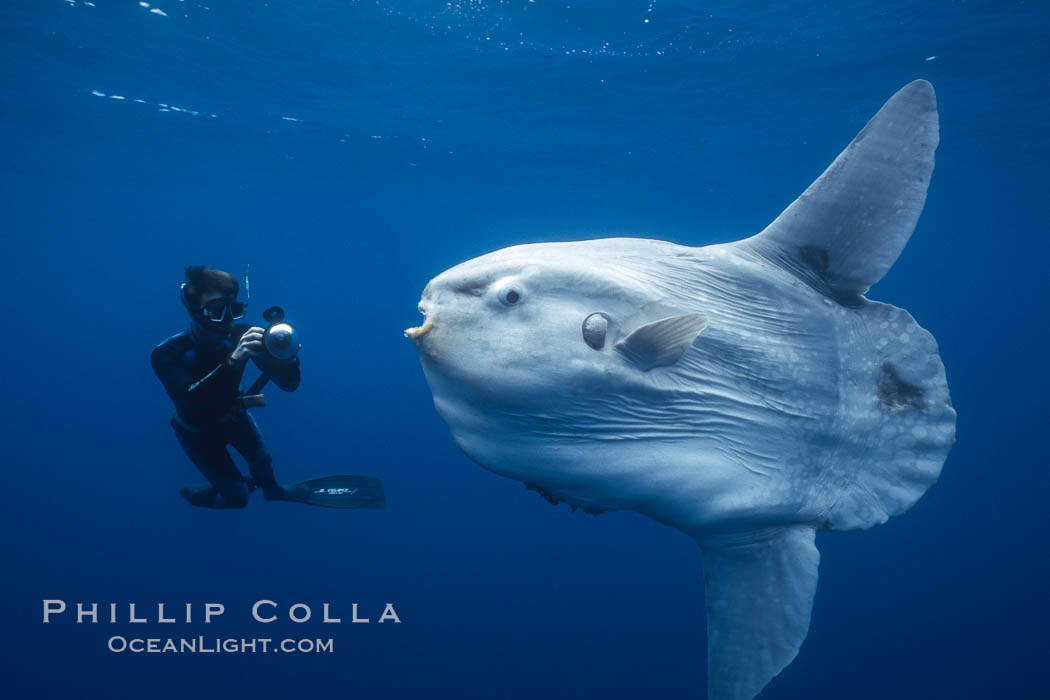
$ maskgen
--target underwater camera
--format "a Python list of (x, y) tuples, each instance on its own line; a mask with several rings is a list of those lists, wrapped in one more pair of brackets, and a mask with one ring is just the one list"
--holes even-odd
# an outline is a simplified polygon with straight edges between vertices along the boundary
[(289, 324), (284, 322), (285, 316), (283, 309), (278, 306), (271, 306), (263, 312), (263, 319), (268, 324), (264, 335), (264, 347), (271, 356), (281, 360), (289, 360), (295, 357), (301, 347), (295, 329)]
[[(285, 322), (285, 315), (283, 309), (278, 306), (271, 306), (263, 312), (263, 318), (267, 325), (264, 333), (263, 344), (266, 352), (271, 356), (282, 361), (290, 361), (296, 357), (301, 347), (295, 329), (289, 324)], [(265, 407), (265, 396), (259, 392), (271, 378), (270, 374), (264, 371), (245, 393), (240, 398), (240, 407), (245, 408)]]

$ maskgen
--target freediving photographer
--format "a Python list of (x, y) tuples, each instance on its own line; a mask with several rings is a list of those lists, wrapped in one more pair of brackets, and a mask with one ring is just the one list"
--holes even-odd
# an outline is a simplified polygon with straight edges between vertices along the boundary
[[(238, 301), (238, 281), (226, 271), (191, 265), (185, 269), (185, 281), (180, 290), (180, 298), (190, 317), (189, 328), (165, 340), (152, 351), (149, 362), (175, 405), (175, 412), (171, 421), (177, 439), (187, 455), (209, 482), (211, 486), (183, 487), (179, 492), (191, 505), (219, 509), (242, 508), (247, 505), (250, 491), (258, 484), (267, 500), (296, 500), (289, 491), (276, 482), (271, 458), (255, 420), (247, 410), (249, 406), (262, 405), (261, 396), (243, 396), (239, 386), (249, 358), (262, 373), (259, 389), (268, 379), (283, 391), (294, 392), (300, 384), (300, 362), (296, 353), (284, 360), (268, 352), (264, 341), (266, 330), (260, 327), (236, 322), (243, 318), (247, 302)], [(243, 477), (226, 447), (231, 445), (247, 462), (252, 480)]]

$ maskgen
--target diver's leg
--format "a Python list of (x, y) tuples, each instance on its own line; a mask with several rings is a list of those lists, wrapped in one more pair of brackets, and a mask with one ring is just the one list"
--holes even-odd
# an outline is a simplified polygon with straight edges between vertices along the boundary
[(264, 497), (268, 500), (283, 500), (285, 496), (285, 489), (276, 482), (271, 456), (265, 446), (259, 429), (253, 417), (246, 412), (236, 417), (230, 436), (230, 442), (237, 451), (243, 456), (247, 463), (252, 476), (262, 489)]
[(193, 505), (214, 508), (242, 508), (247, 505), (249, 492), (246, 483), (226, 449), (225, 442), (221, 436), (203, 431), (194, 431), (181, 426), (176, 423), (174, 427), (179, 442), (190, 459), (212, 485), (209, 489), (183, 489), (179, 492)]

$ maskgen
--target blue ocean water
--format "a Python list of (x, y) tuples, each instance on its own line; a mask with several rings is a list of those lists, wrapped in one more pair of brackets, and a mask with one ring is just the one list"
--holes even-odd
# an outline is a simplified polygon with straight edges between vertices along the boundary
[[(761, 698), (1043, 698), (1050, 623), (1046, 464), (1047, 231), (1050, 5), (1037, 2), (534, 2), (8, 0), (0, 10), (0, 142), (3, 148), (4, 435), (2, 660), (5, 696), (14, 698), (701, 697), (706, 677), (700, 552), (689, 538), (634, 514), (574, 514), (480, 468), (459, 452), (435, 410), (413, 348), (400, 331), (419, 322), (418, 295), (428, 279), (461, 260), (516, 243), (633, 234), (698, 245), (742, 238), (763, 228), (813, 180), (895, 90), (917, 77), (934, 83), (941, 113), (941, 142), (926, 208), (905, 254), (868, 296), (906, 308), (938, 338), (959, 420), (956, 444), (937, 483), (909, 513), (867, 532), (819, 535), (820, 579), (808, 641)], [(190, 509), (176, 490), (202, 480), (177, 446), (168, 421), (172, 409), (146, 359), (152, 347), (187, 324), (176, 295), (184, 266), (197, 263), (252, 275), (252, 313), (279, 302), (303, 334), (303, 386), (255, 412), (284, 482), (349, 471), (382, 477), (390, 505), (383, 511), (334, 511), (256, 500), (240, 513)], [(334, 638), (334, 654), (115, 654), (105, 648), (111, 635)], [(222, 601), (228, 612), (211, 625), (41, 623), (41, 600), (151, 606)], [(248, 608), (262, 598), (314, 608), (314, 621), (251, 623)], [(375, 624), (387, 602), (394, 603), (402, 624)], [(317, 623), (325, 601), (344, 624)], [(371, 625), (348, 624), (354, 602)]]

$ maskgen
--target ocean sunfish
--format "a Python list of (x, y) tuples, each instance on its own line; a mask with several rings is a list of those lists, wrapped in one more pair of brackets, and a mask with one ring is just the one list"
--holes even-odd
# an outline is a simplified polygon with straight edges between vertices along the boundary
[(955, 416), (936, 342), (906, 311), (864, 297), (903, 251), (923, 207), (939, 135), (934, 90), (920, 79), (897, 92), (813, 184), (761, 233), (736, 242), (695, 248), (649, 239), (617, 238), (514, 246), (469, 260), (442, 273), (426, 285), (419, 306), (425, 323), (405, 332), (416, 346), (438, 411), (461, 449), (484, 468), (523, 482), (549, 500), (593, 511), (633, 510), (693, 536), (702, 550), (706, 591), (709, 699), (751, 699), (795, 657), (808, 631), (819, 559), (814, 532), (865, 529), (904, 512), (936, 481), (954, 439)]

